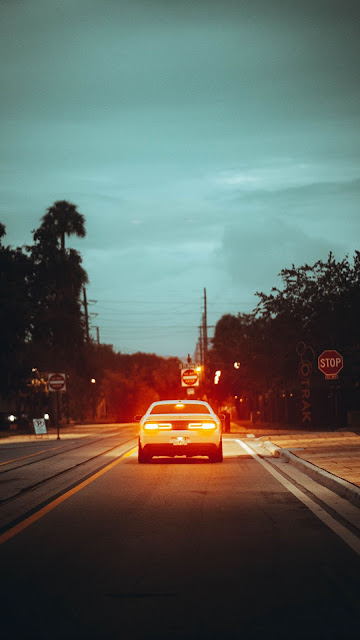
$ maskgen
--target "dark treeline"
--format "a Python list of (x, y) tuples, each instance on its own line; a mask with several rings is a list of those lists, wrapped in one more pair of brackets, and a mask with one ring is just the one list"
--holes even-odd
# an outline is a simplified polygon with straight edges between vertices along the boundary
[(64, 201), (56, 201), (46, 212), (38, 229), (33, 230), (33, 245), (14, 248), (5, 244), (6, 228), (0, 222), (0, 411), (12, 410), (18, 415), (24, 414), (30, 418), (42, 416), (44, 411), (54, 413), (54, 394), (48, 392), (47, 377), (50, 372), (67, 373), (67, 394), (61, 394), (58, 409), (62, 420), (100, 419), (105, 420), (132, 420), (134, 414), (143, 411), (151, 401), (179, 393), (179, 361), (175, 358), (162, 358), (155, 355), (140, 353), (125, 355), (114, 351), (111, 345), (98, 345), (87, 339), (82, 294), (89, 277), (83, 268), (80, 252), (66, 247), (65, 236), (86, 237), (85, 220), (74, 204)]
[[(217, 392), (222, 399), (229, 395), (236, 397), (240, 417), (248, 417), (251, 411), (260, 411), (261, 419), (276, 422), (301, 423), (305, 426), (346, 426), (350, 414), (360, 410), (360, 253), (356, 252), (352, 261), (347, 257), (337, 262), (331, 252), (326, 261), (319, 260), (315, 264), (281, 270), (282, 288), (273, 288), (270, 294), (258, 293), (259, 303), (252, 314), (224, 315), (217, 323), (210, 357), (213, 369), (221, 369), (222, 373)], [(344, 359), (344, 368), (335, 381), (325, 380), (323, 373), (318, 370), (318, 358), (324, 349), (334, 349), (340, 352)], [(241, 366), (236, 370), (233, 365), (237, 360)]]

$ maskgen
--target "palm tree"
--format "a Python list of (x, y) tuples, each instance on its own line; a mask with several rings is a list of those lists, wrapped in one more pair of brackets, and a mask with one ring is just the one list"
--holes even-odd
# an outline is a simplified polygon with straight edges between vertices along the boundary
[(85, 225), (85, 217), (77, 211), (77, 206), (65, 200), (60, 201), (57, 201), (47, 209), (47, 213), (43, 216), (42, 221), (41, 229), (46, 232), (51, 230), (60, 241), (61, 251), (65, 254), (65, 233), (67, 236), (74, 235), (84, 238), (86, 234)]
[(1, 243), (1, 238), (6, 235), (6, 228), (4, 224), (0, 223), (0, 241)]
[(83, 286), (88, 280), (87, 275), (81, 265), (82, 261), (80, 254), (74, 249), (65, 249), (65, 235), (75, 234), (79, 237), (85, 237), (85, 220), (83, 215), (78, 212), (76, 205), (64, 200), (55, 202), (47, 210), (41, 221), (41, 226), (33, 232), (34, 245), (27, 247), (33, 263), (33, 272), (30, 281), (30, 291), (33, 312), (32, 329), (33, 343), (48, 351), (49, 358), (65, 358), (68, 363), (74, 359), (82, 343), (84, 330), (80, 296)]

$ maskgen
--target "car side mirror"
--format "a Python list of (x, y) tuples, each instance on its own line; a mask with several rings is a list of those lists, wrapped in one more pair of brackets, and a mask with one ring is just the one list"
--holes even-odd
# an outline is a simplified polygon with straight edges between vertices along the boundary
[(134, 420), (137, 422), (139, 422), (141, 419), (142, 417), (143, 416), (138, 414), (134, 416)]

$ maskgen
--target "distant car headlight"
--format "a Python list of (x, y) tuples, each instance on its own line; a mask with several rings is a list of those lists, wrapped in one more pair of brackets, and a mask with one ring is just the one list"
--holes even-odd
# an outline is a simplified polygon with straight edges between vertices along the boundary
[(16, 420), (16, 416), (15, 416), (12, 414), (11, 413), (8, 417), (8, 419), (10, 422), (14, 422)]

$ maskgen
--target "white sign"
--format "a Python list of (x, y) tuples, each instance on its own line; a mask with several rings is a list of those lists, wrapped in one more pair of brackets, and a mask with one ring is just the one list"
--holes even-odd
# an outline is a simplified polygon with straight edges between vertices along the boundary
[(35, 434), (39, 435), (42, 434), (46, 434), (47, 432), (46, 426), (45, 419), (41, 418), (42, 419), (33, 419), (33, 423)]
[(49, 387), (49, 391), (66, 391), (66, 374), (64, 373), (49, 373), (48, 376)]

